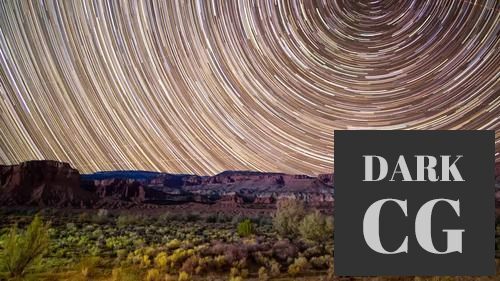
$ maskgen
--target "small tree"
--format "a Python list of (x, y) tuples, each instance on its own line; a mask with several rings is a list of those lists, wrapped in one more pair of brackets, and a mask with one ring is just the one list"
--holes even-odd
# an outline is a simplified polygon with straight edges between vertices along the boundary
[(318, 243), (322, 244), (329, 240), (333, 238), (333, 219), (321, 214), (319, 210), (304, 217), (299, 226), (299, 231), (302, 238), (309, 241)]
[(275, 229), (281, 236), (286, 237), (295, 238), (299, 233), (298, 225), (305, 215), (305, 209), (303, 203), (297, 200), (284, 200), (282, 201), (278, 201), (277, 210), (273, 218), (273, 225)]
[(16, 226), (12, 226), (5, 242), (3, 251), (0, 256), (2, 265), (12, 278), (22, 277), (31, 266), (39, 261), (48, 248), (49, 244), (49, 237), (48, 232), (49, 228), (49, 224), (44, 224), (38, 215), (36, 215), (26, 231), (22, 231), (20, 232)]
[(253, 224), (249, 219), (245, 219), (245, 220), (239, 223), (237, 227), (237, 232), (239, 236), (243, 237), (247, 237), (253, 234), (254, 232), (254, 228)]

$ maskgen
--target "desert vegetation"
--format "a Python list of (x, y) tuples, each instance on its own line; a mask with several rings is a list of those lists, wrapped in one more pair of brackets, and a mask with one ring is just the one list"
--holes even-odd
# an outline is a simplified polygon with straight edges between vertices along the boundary
[[(243, 280), (354, 280), (334, 276), (333, 217), (308, 208), (298, 201), (285, 201), (278, 204), (276, 212), (267, 216), (228, 215), (221, 213), (199, 214), (194, 213), (172, 214), (167, 212), (157, 215), (139, 215), (131, 213), (112, 213), (106, 210), (69, 212), (64, 210), (20, 211), (5, 211), (1, 214), (0, 239), (0, 280), (75, 280), (138, 281)], [(389, 278), (389, 280), (456, 280), (452, 277), (442, 278), (409, 277), (405, 278)], [(476, 280), (472, 278), (462, 278), (457, 280)], [(486, 278), (482, 280), (494, 280), (495, 277)], [(370, 278), (353, 279), (361, 280)]]

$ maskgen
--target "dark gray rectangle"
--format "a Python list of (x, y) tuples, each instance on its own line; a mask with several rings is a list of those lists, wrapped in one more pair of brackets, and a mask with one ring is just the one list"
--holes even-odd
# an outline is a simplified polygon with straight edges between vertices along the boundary
[[(336, 274), (342, 276), (405, 275), (495, 275), (495, 214), (494, 191), (494, 131), (335, 131), (335, 158), (335, 264)], [(463, 229), (462, 240), (462, 253), (435, 254), (424, 249), (416, 239), (415, 224), (416, 215), (425, 203), (440, 198), (459, 201), (460, 215), (458, 216), (451, 206), (444, 202), (436, 203), (428, 222), (432, 226), (431, 237), (434, 248), (442, 253), (447, 250), (447, 235), (442, 229)], [(407, 217), (397, 204), (393, 202), (386, 203), (380, 211), (379, 232), (380, 242), (387, 251), (395, 251), (402, 243), (406, 235), (408, 240), (408, 253), (382, 254), (370, 248), (363, 233), (363, 221), (366, 211), (371, 204), (385, 198), (407, 200)], [(438, 159), (435, 171), (441, 178), (437, 181), (405, 181), (400, 173), (396, 173), (392, 182), (390, 177), (400, 156), (403, 156), (413, 180), (417, 177), (417, 155), (427, 155)], [(388, 163), (388, 177), (379, 181), (365, 181), (365, 160), (362, 155), (377, 155), (383, 157)], [(440, 169), (446, 155), (452, 157), (463, 155), (455, 164), (464, 181), (443, 181), (441, 175), (447, 169)], [(373, 173), (378, 175), (379, 170), (374, 169)]]

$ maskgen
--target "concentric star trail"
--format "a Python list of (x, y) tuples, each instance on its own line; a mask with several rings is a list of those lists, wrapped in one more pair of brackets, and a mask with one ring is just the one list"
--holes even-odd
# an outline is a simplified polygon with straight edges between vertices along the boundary
[(500, 14), (498, 1), (449, 1), (443, 0), (287, 1), (283, 0), (213, 1), (24, 1), (6, 0), (0, 3), (0, 163), (9, 164), (32, 159), (54, 159), (68, 162), (83, 172), (123, 169), (154, 170), (181, 173), (213, 174), (225, 170), (254, 170), (312, 174), (331, 172), (333, 168), (334, 130), (342, 129), (496, 129), (496, 160), (500, 161)]

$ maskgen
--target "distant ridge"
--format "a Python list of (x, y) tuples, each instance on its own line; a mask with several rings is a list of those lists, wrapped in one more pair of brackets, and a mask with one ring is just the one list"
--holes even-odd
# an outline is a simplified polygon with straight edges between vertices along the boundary
[(81, 178), (87, 180), (98, 180), (114, 178), (125, 179), (151, 179), (163, 173), (159, 172), (145, 171), (123, 170), (118, 171), (105, 171), (97, 172), (90, 174), (81, 174)]

